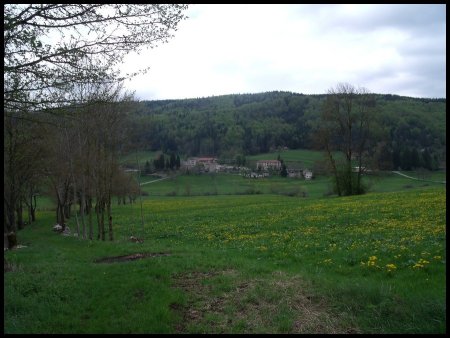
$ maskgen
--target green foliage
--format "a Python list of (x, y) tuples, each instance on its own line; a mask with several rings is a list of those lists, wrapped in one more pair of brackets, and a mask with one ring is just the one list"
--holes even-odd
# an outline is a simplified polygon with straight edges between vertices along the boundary
[(283, 177), (287, 177), (287, 173), (288, 175), (286, 166), (283, 162), (282, 164), (280, 174)]
[(332, 179), (333, 185), (333, 192), (336, 193), (340, 192), (342, 196), (358, 195), (363, 194), (367, 192), (369, 187), (363, 180), (358, 185), (358, 177), (357, 173), (349, 171), (343, 166), (339, 166), (337, 172), (337, 179), (333, 175)]
[[(142, 101), (131, 115), (130, 128), (134, 132), (130, 134), (130, 142), (139, 148), (168, 153), (177, 152), (186, 156), (209, 155), (219, 156), (224, 159), (233, 160), (240, 154), (248, 157), (286, 147), (290, 149), (313, 149), (312, 137), (319, 122), (319, 114), (327, 95), (309, 95), (287, 92), (267, 92), (256, 94), (235, 94), (194, 99), (174, 100)], [(377, 132), (387, 136), (384, 158), (392, 164), (392, 157), (403, 151), (404, 147), (414, 148), (420, 153), (424, 147), (438, 156), (439, 161), (445, 161), (445, 125), (446, 103), (445, 99), (420, 99), (388, 95), (375, 95), (382, 128)], [(393, 167), (398, 168), (398, 162)]]

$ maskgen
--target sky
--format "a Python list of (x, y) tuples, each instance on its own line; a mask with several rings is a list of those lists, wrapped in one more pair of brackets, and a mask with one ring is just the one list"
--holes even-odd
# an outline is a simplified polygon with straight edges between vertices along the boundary
[(124, 83), (127, 89), (135, 92), (135, 98), (142, 100), (154, 100), (196, 98), (232, 94), (257, 93), (271, 91), (285, 91), (307, 94), (323, 94), (340, 83), (349, 83), (356, 87), (363, 87), (373, 93), (432, 98), (446, 98), (446, 5), (351, 4), (347, 5), (323, 4), (286, 4), (282, 5), (250, 4), (200, 4), (191, 6), (185, 13), (189, 18), (180, 22), (173, 38), (151, 50), (145, 50), (138, 55), (129, 55), (123, 66), (124, 72), (150, 66), (149, 72)]

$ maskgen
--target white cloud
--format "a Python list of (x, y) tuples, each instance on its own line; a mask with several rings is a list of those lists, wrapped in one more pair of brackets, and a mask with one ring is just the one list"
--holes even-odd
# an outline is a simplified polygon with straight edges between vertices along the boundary
[(202, 97), (215, 95), (282, 90), (305, 93), (324, 93), (339, 82), (349, 82), (358, 86), (364, 86), (373, 92), (426, 97), (445, 97), (445, 5), (229, 5), (192, 5), (187, 14), (191, 17), (180, 23), (178, 30), (169, 42), (151, 50), (142, 52), (140, 56), (131, 56), (122, 69), (127, 70), (148, 65), (152, 67), (146, 75), (135, 78), (126, 86), (136, 91), (137, 97), (144, 99), (161, 99)]

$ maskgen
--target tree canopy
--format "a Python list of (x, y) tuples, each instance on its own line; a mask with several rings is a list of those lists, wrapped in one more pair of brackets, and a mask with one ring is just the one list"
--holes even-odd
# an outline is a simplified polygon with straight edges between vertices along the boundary
[(71, 101), (65, 95), (66, 87), (75, 83), (114, 82), (137, 74), (122, 74), (117, 66), (121, 64), (125, 56), (132, 51), (140, 52), (144, 48), (152, 48), (172, 37), (180, 20), (187, 18), (182, 12), (187, 9), (187, 5), (167, 4), (4, 4), (4, 104), (7, 111), (28, 108), (40, 109), (58, 106)]
[[(212, 155), (230, 159), (240, 155), (252, 155), (286, 147), (293, 149), (314, 149), (313, 137), (321, 124), (320, 117), (323, 105), (329, 94), (309, 95), (298, 93), (276, 91), (251, 94), (236, 94), (199, 98), (172, 100), (141, 101), (130, 115), (130, 132), (127, 139), (135, 149), (156, 151), (161, 150), (168, 154), (174, 151), (185, 156)], [(374, 158), (381, 169), (392, 169), (401, 166), (402, 154), (407, 148), (416, 149), (422, 157), (437, 156), (439, 162), (445, 161), (446, 139), (446, 99), (413, 98), (395, 95), (373, 94), (379, 117), (378, 122), (372, 130), (382, 142), (370, 147), (370, 151), (376, 151)], [(399, 159), (393, 165), (393, 156)]]

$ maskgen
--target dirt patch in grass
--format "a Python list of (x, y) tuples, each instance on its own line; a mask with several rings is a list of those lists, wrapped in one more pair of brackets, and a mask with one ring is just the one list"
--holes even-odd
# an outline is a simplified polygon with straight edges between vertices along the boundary
[(170, 253), (136, 253), (134, 254), (119, 256), (108, 257), (97, 259), (93, 262), (98, 263), (109, 263), (124, 262), (136, 260), (145, 258), (149, 258), (163, 256), (170, 256)]
[[(194, 272), (173, 276), (174, 283), (173, 287), (183, 289), (188, 295), (187, 305), (171, 304), (171, 309), (179, 314), (182, 319), (175, 329), (176, 333), (359, 333), (359, 330), (351, 325), (344, 325), (338, 316), (331, 314), (324, 299), (311, 293), (307, 283), (298, 276), (290, 276), (281, 272), (276, 272), (266, 278), (242, 279), (235, 270), (209, 272)], [(217, 286), (225, 275), (229, 276), (226, 288)]]

